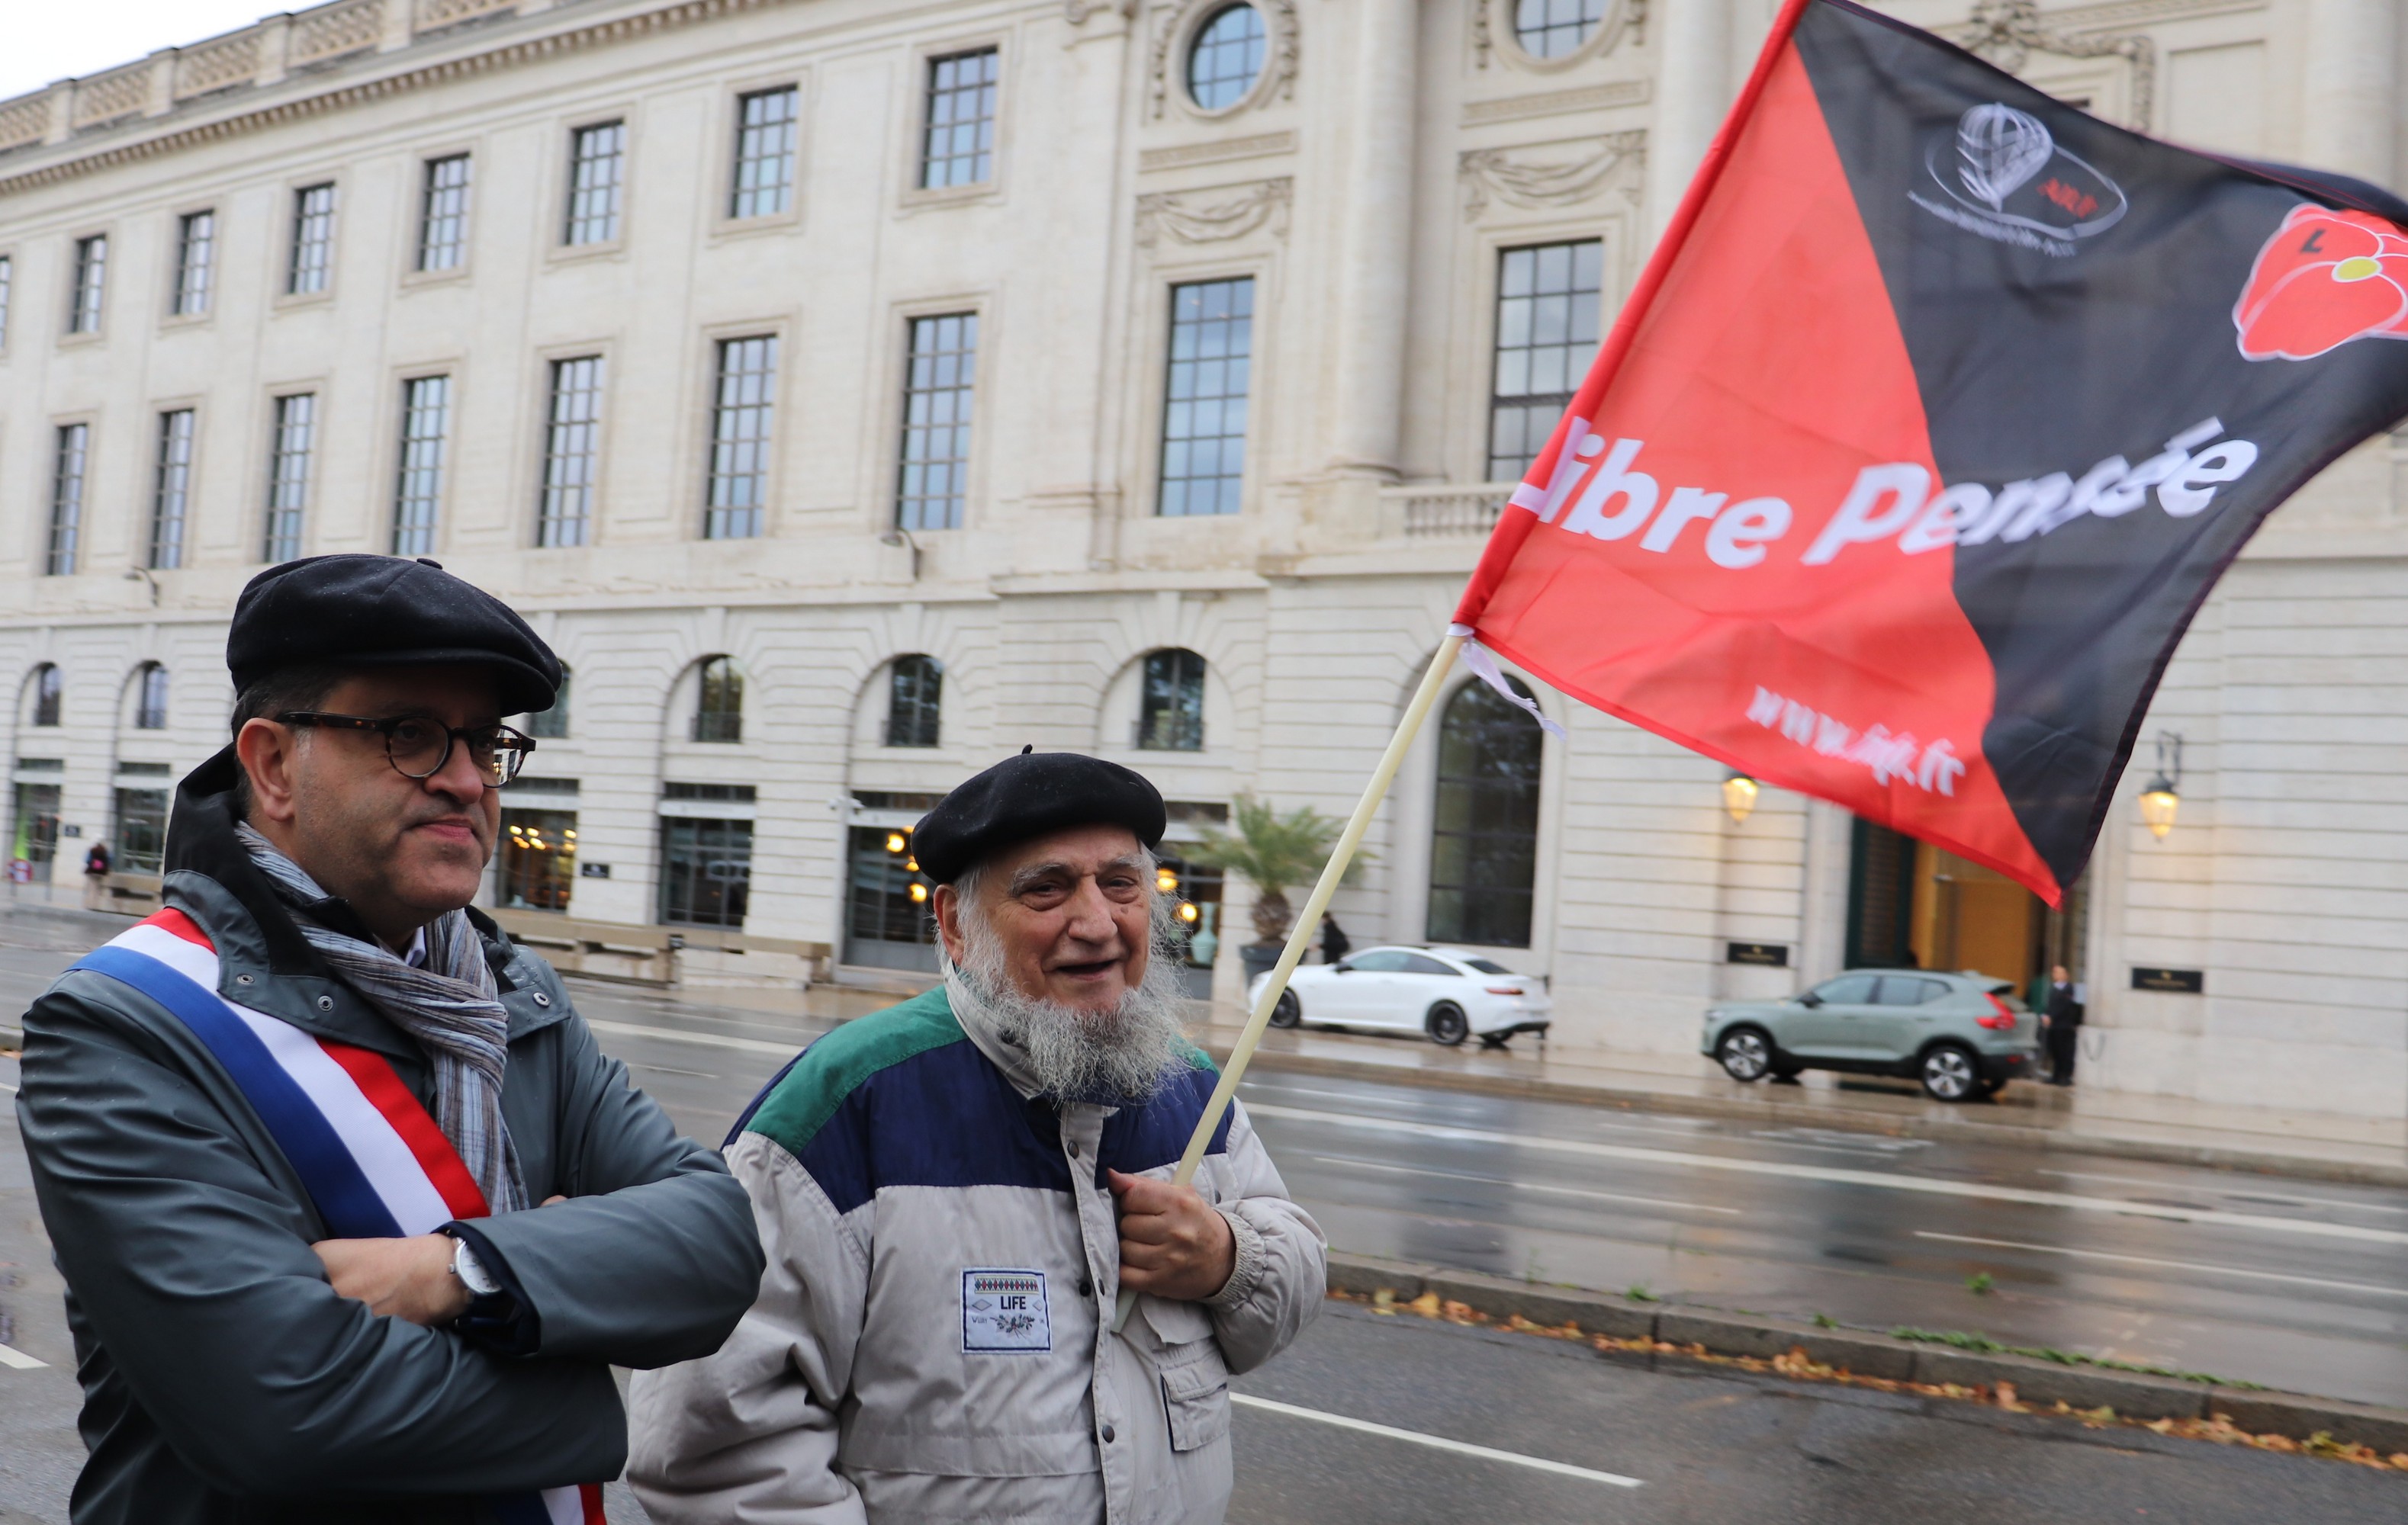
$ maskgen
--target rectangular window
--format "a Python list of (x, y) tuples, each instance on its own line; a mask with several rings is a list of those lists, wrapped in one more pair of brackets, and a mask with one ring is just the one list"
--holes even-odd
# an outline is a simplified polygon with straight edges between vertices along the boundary
[(778, 344), (775, 335), (720, 341), (718, 348), (710, 463), (704, 536), (715, 539), (752, 537), (762, 534)]
[(1502, 250), (1500, 263), (1487, 471), (1488, 481), (1519, 481), (1541, 452), (1585, 375), (1598, 344), (1603, 244), (1594, 239)]
[(573, 811), (505, 808), (501, 814), (499, 904), (506, 907), (567, 912), (575, 876), (578, 814)]
[(211, 292), (214, 260), (214, 210), (204, 210), (182, 216), (179, 221), (175, 278), (170, 309), (175, 316), (195, 316), (207, 312)]
[(624, 141), (624, 122), (613, 121), (579, 129), (572, 135), (570, 188), (563, 242), (570, 246), (607, 243), (619, 237)]
[(743, 219), (786, 212), (791, 205), (797, 122), (798, 92), (794, 86), (742, 95), (738, 100), (738, 128), (729, 216)]
[(169, 796), (165, 790), (114, 789), (115, 819), (112, 841), (116, 855), (112, 865), (116, 871), (154, 874), (162, 870)]
[(662, 819), (662, 869), (660, 919), (667, 923), (741, 927), (746, 915), (753, 823), (748, 820)]
[(12, 814), (10, 857), (35, 867), (36, 879), (48, 881), (47, 868), (55, 854), (63, 785), (18, 782), (14, 787), (14, 809)]
[(935, 928), (931, 909), (933, 888), (910, 854), (909, 830), (855, 826), (847, 835), (850, 867), (844, 962), (852, 964), (934, 972), (937, 966)]
[(999, 55), (995, 48), (929, 60), (926, 107), (920, 184), (925, 190), (985, 182), (991, 177)]
[(908, 531), (960, 528), (963, 517), (969, 448), (978, 329), (976, 313), (912, 319), (909, 326), (909, 349), (899, 472), (897, 522)]
[(1240, 510), (1244, 462), (1254, 284), (1252, 277), (1173, 286), (1158, 513), (1167, 517), (1233, 514)]
[(160, 413), (148, 564), (151, 569), (175, 569), (181, 566), (193, 464), (195, 414), (191, 408)]
[(427, 161), (424, 165), (415, 268), (423, 273), (458, 268), (465, 260), (471, 159), (465, 153)]
[(0, 254), (0, 350), (5, 350), (7, 341), (13, 286), (13, 257)]
[(1149, 653), (1143, 663), (1140, 715), (1134, 742), (1140, 749), (1197, 751), (1204, 746), (1204, 659), (1187, 649), (1170, 648)]
[(325, 292), (330, 284), (336, 195), (336, 188), (331, 182), (298, 189), (294, 193), (294, 208), (286, 294), (306, 294)]
[(408, 379), (404, 384), (392, 552), (402, 557), (432, 554), (440, 497), (448, 422), (449, 378), (438, 376)]
[(89, 424), (80, 422), (60, 426), (56, 432), (52, 497), (45, 572), (51, 576), (72, 575), (76, 570), (89, 459)]
[(108, 248), (106, 235), (82, 238), (76, 241), (68, 330), (70, 334), (97, 333), (101, 326)]
[(277, 563), (300, 556), (314, 436), (314, 394), (303, 393), (276, 398), (263, 552), (265, 561)]
[(581, 547), (589, 540), (598, 457), (598, 432), (603, 370), (603, 357), (589, 356), (553, 362), (552, 365), (546, 444), (538, 528), (539, 547)]

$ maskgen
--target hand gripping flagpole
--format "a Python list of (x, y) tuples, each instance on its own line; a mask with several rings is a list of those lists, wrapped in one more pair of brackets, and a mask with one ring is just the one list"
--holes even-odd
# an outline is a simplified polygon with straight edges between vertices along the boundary
[[(1297, 915), (1281, 956), (1265, 983), (1248, 1020), (1232, 1049), (1173, 1176), (1174, 1185), (1190, 1184), (1276, 1007), (1405, 757), (1432, 706), (1465, 639), (1452, 634), (1440, 643), (1308, 899)], [(1138, 1293), (1124, 1288), (1119, 1293), (1112, 1328), (1116, 1333), (1125, 1325)]]

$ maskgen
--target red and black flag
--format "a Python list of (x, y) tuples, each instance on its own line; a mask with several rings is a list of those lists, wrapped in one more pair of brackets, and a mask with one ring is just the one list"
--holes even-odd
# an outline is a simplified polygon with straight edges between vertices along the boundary
[(1575, 697), (1779, 785), (1820, 796), (2014, 877), (2055, 903), (2086, 862), (2163, 665), (2212, 585), (2267, 514), (2334, 458), (2407, 410), (2408, 206), (2350, 180), (2209, 157), (2151, 140), (2068, 107), (1940, 39), (1843, 0), (1789, 0), (1750, 81), (1571, 408), (1501, 519), (1455, 618), (1487, 644)]

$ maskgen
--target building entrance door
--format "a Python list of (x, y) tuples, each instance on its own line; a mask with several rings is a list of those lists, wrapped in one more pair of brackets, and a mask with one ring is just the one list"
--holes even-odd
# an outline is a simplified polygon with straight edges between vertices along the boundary
[(1850, 968), (1911, 967), (1989, 975), (2027, 991), (2056, 962), (2067, 963), (2077, 982), (2083, 978), (2086, 882), (2079, 879), (2069, 891), (2062, 909), (2051, 911), (2036, 895), (1998, 872), (1862, 820), (1855, 821), (1846, 957)]

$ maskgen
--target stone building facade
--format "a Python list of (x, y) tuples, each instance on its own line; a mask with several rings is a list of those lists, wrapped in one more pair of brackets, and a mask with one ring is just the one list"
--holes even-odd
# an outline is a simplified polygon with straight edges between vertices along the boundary
[[(1177, 805), (1172, 851), (1241, 792), (1344, 813), (1428, 657), (1504, 488), (1559, 408), (1751, 60), (1774, 0), (339, 0), (0, 105), (0, 668), (18, 893), (74, 883), (95, 839), (137, 869), (155, 853), (163, 791), (224, 738), (223, 620), (240, 585), (270, 558), (344, 549), (428, 554), (525, 608), (574, 672), (511, 819), (495, 899), (598, 921), (720, 927), (834, 944), (844, 962), (907, 966), (923, 958), (906, 830), (928, 797), (1022, 744), (1090, 749), (1141, 766)], [(1354, 938), (1476, 942), (1554, 980), (1560, 1042), (1683, 1062), (1709, 1001), (1784, 991), (1869, 958), (1973, 964), (2020, 977), (2053, 956), (2075, 962), (2090, 991), (2092, 1078), (2126, 1090), (2399, 1118), (2408, 1105), (2408, 456), (2387, 439), (2357, 450), (2277, 517), (2211, 600), (2169, 675), (2126, 794), (2164, 764), (2182, 804), (2162, 840), (2124, 803), (2066, 913), (1778, 791), (1734, 821), (1714, 764), (1542, 692), (1568, 742), (1458, 687), (1408, 766), (1338, 911)], [(1890, 7), (2110, 118), (2210, 148), (2327, 165), (2395, 186), (2408, 159), (2403, 26), (2392, 0), (1897, 0)], [(1246, 939), (1243, 886), (1181, 881), (1224, 946)]]

